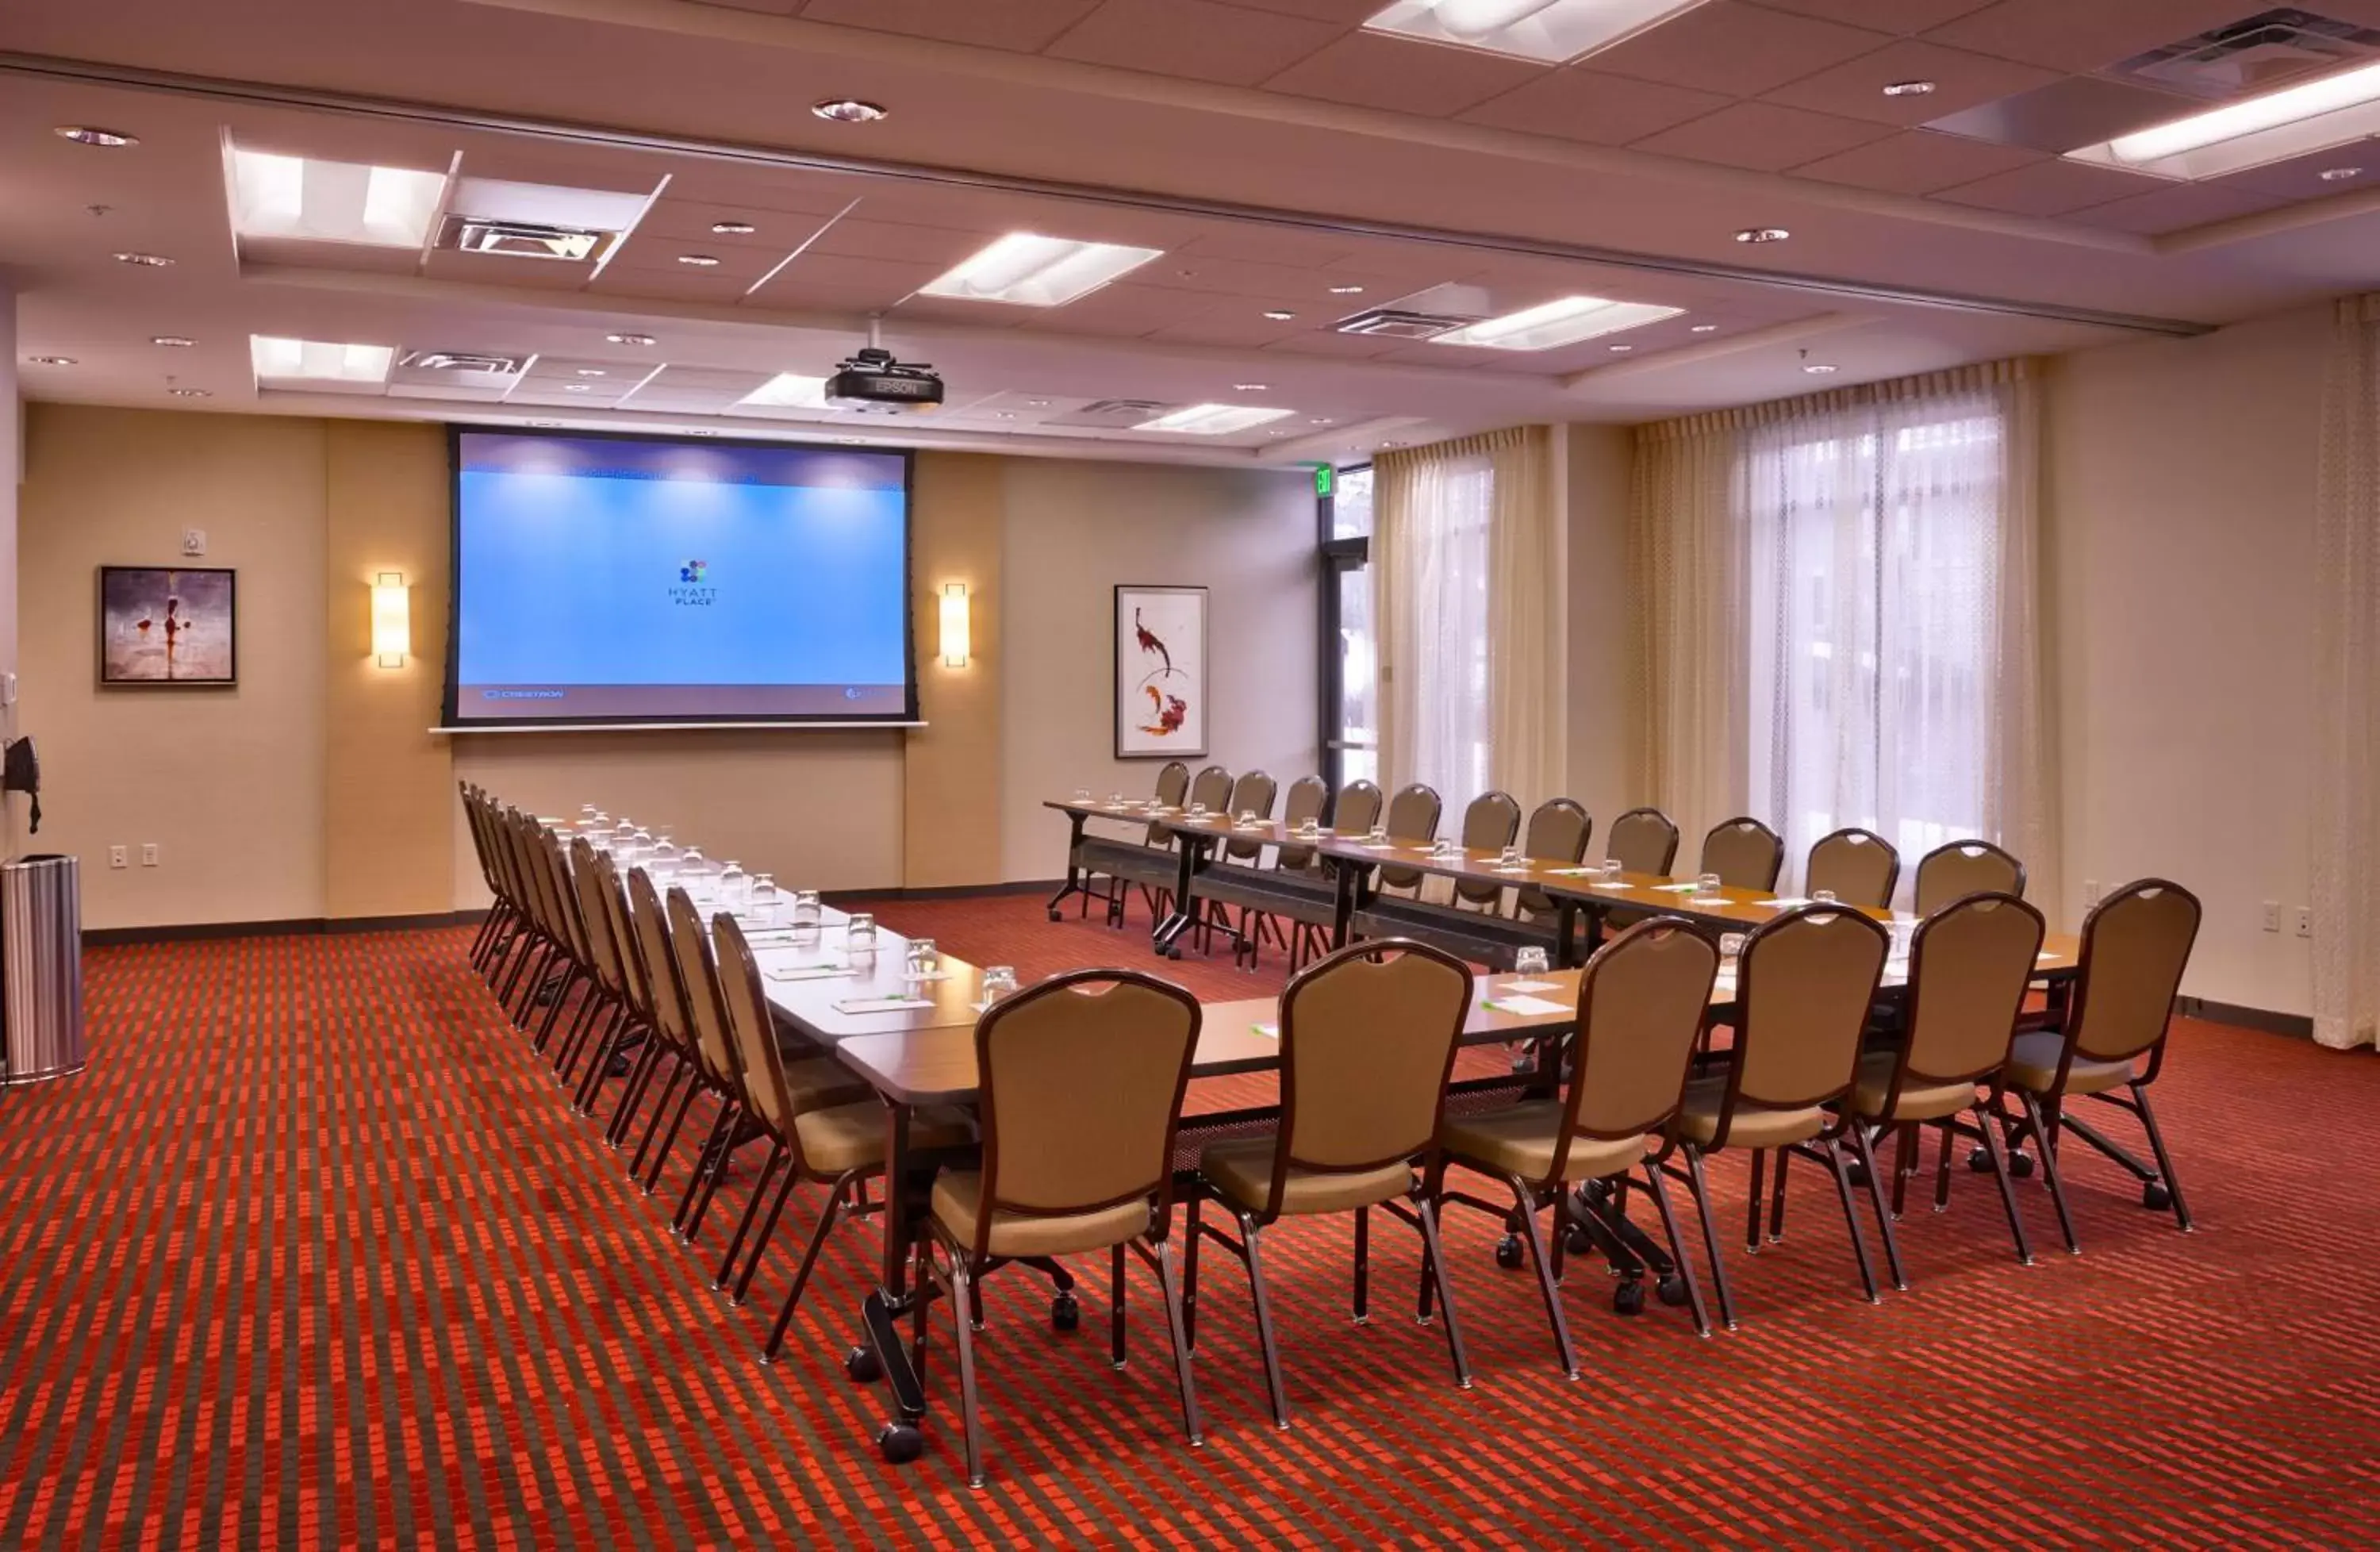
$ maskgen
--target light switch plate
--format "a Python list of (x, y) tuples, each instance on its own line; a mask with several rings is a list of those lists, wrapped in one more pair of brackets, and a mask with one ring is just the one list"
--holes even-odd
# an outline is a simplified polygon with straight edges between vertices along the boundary
[(198, 557), (206, 554), (207, 536), (205, 530), (192, 527), (183, 529), (181, 552), (185, 557)]

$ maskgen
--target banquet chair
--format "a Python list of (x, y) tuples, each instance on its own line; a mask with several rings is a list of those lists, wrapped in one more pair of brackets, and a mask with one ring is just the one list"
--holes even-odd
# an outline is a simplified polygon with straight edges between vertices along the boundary
[[(1103, 835), (1087, 835), (1076, 847), (1072, 860), (1082, 877), (1078, 916), (1087, 916), (1087, 906), (1094, 891), (1089, 887), (1092, 877), (1105, 874), (1119, 887), (1111, 865), (1120, 858), (1132, 861), (1151, 851), (1171, 851), (1171, 833), (1152, 821), (1138, 843)], [(1186, 764), (1175, 760), (1167, 762), (1159, 770), (1154, 787), (1154, 801), (1161, 807), (1179, 807), (1185, 802), (1190, 775)], [(1120, 920), (1113, 900), (1109, 898), (1109, 915), (1111, 925)]]
[[(1592, 836), (1592, 819), (1583, 806), (1571, 798), (1556, 797), (1540, 804), (1530, 815), (1522, 843), (1523, 855), (1532, 863), (1572, 867), (1582, 864)], [(1547, 919), (1558, 915), (1557, 903), (1537, 884), (1524, 884), (1515, 893), (1516, 915), (1528, 919)]]
[(1757, 1250), (1761, 1232), (1763, 1162), (1773, 1152), (1777, 1160), (1777, 1208), (1781, 1213), (1787, 1160), (1796, 1152), (1826, 1163), (1833, 1174), (1866, 1297), (1879, 1299), (1840, 1143), (1845, 1139), (1874, 1177), (1862, 1132), (1828, 1109), (1853, 1088), (1864, 1026), (1889, 948), (1886, 929), (1863, 914), (1825, 904), (1786, 911), (1751, 931), (1739, 958), (1738, 990), (1740, 1024), (1720, 1072), (1691, 1079), (1670, 1133), (1686, 1159), (1686, 1171), (1703, 1229), (1722, 1325), (1732, 1330), (1737, 1325), (1704, 1167), (1707, 1156), (1733, 1147), (1752, 1153), (1747, 1247)]
[[(627, 988), (620, 957), (625, 946), (616, 937), (616, 921), (601, 896), (603, 876), (598, 852), (583, 835), (571, 841), (565, 881), (574, 915), (589, 948), (591, 988), (574, 1024), (555, 1055), (555, 1070), (567, 1083), (581, 1048), (591, 1040), (597, 1054), (588, 1072), (601, 1074), (614, 1058), (633, 1048), (642, 1053), (645, 1038)], [(586, 1099), (600, 1080), (583, 1080), (580, 1093), (574, 1097), (574, 1108), (584, 1111)]]
[[(1241, 815), (1252, 815), (1261, 820), (1270, 820), (1279, 784), (1275, 779), (1262, 770), (1241, 773), (1232, 782), (1222, 812), (1235, 821)], [(1261, 861), (1266, 841), (1233, 835), (1210, 854), (1206, 872), (1226, 868), (1246, 873)], [(1232, 922), (1226, 903), (1208, 900), (1200, 913), (1201, 952), (1210, 952), (1213, 928), (1221, 927), (1233, 940), (1235, 964), (1244, 950), (1245, 939)]]
[[(1518, 802), (1506, 793), (1493, 790), (1476, 796), (1466, 808), (1459, 833), (1461, 844), (1468, 851), (1498, 853), (1515, 843), (1522, 818)], [(1452, 897), (1454, 904), (1495, 912), (1501, 904), (1502, 887), (1491, 881), (1457, 879), (1453, 881)]]
[(1126, 1366), (1126, 1252), (1155, 1271), (1164, 1303), (1185, 1433), (1193, 1448), (1204, 1442), (1171, 1230), (1173, 1146), (1201, 1022), (1201, 1007), (1189, 992), (1149, 976), (1121, 970), (1082, 970), (1057, 976), (985, 1012), (976, 1028), (981, 1160), (972, 1169), (943, 1169), (931, 1186), (928, 1237), (917, 1247), (919, 1296), (913, 1306), (913, 1340), (923, 1356), (929, 1290), (947, 1295), (957, 1343), (967, 1475), (972, 1487), (984, 1485), (974, 1311), (981, 1280), (1003, 1266), (1107, 1252), (1111, 1277), (1111, 1361), (1118, 1371)]
[(1774, 891), (1783, 864), (1783, 843), (1777, 832), (1759, 820), (1740, 816), (1716, 825), (1705, 835), (1698, 872), (1718, 875), (1723, 885), (1744, 889)]
[(1907, 1288), (1893, 1224), (1901, 1215), (1909, 1163), (1921, 1127), (1933, 1123), (1941, 1134), (1935, 1208), (1947, 1207), (1953, 1142), (1960, 1118), (1971, 1115), (1980, 1130), (1998, 1185), (2019, 1263), (2033, 1263), (2007, 1163), (1994, 1124), (2017, 1019), (2046, 928), (2040, 913), (2011, 894), (1971, 894), (1922, 920), (1915, 931), (1909, 965), (1905, 1036), (1889, 1049), (1870, 1049), (1861, 1057), (1855, 1084), (1843, 1107), (1855, 1126), (1896, 1138), (1893, 1194), (1888, 1210), (1874, 1170), (1866, 1174), (1894, 1286)]
[[(1202, 895), (1237, 908), (1238, 915), (1229, 928), (1233, 940), (1235, 964), (1244, 954), (1251, 966), (1256, 963), (1262, 942), (1269, 939), (1289, 948), (1289, 932), (1270, 906), (1302, 893), (1312, 895), (1324, 888), (1320, 861), (1314, 846), (1277, 845), (1270, 867), (1259, 874), (1251, 863), (1232, 872), (1214, 874), (1201, 885)], [(1283, 827), (1292, 833), (1305, 820), (1319, 822), (1330, 800), (1329, 787), (1318, 775), (1306, 775), (1290, 784), (1281, 815)]]
[[(638, 867), (626, 874), (629, 921), (652, 1000), (653, 1026), (679, 1048), (685, 1058), (680, 1073), (686, 1080), (660, 1146), (639, 1184), (642, 1194), (652, 1195), (685, 1119), (698, 1095), (708, 1094), (718, 1102), (714, 1122), (671, 1220), (673, 1233), (681, 1231), (715, 1161), (721, 1163), (735, 1146), (726, 1140), (750, 1141), (749, 1132), (737, 1133), (746, 1107), (742, 1083), (732, 1056), (704, 1039), (693, 1022), (691, 996), (673, 945), (670, 915), (648, 871)], [(648, 1129), (647, 1146), (662, 1112), (657, 1109)], [(645, 1164), (642, 1146), (631, 1170)], [(668, 1109), (669, 1095), (663, 1094), (662, 1109)]]
[[(1472, 972), (1452, 955), (1414, 941), (1386, 938), (1341, 950), (1302, 972), (1285, 988), (1280, 1003), (1281, 1120), (1273, 1135), (1210, 1144), (1198, 1159), (1196, 1193), (1189, 1198), (1187, 1301), (1195, 1323), (1198, 1236), (1209, 1237), (1240, 1258), (1246, 1269), (1272, 1408), (1278, 1426), (1291, 1422), (1264, 1267), (1264, 1231), (1282, 1218), (1352, 1213), (1354, 1219), (1354, 1314), (1357, 1325), (1368, 1322), (1368, 1211), (1378, 1206), (1418, 1231), (1424, 1248), (1421, 1318), (1427, 1319), (1432, 1291), (1444, 1305), (1446, 1339), (1458, 1388), (1473, 1385), (1439, 1243), (1434, 1206), (1448, 1081), (1472, 998)], [(1237, 1241), (1200, 1217), (1201, 1197), (1211, 1197), (1233, 1215), (1240, 1231)]]
[[(2061, 1178), (2059, 1161), (2064, 1136), (2072, 1133), (2140, 1180), (2144, 1208), (2172, 1211), (2180, 1231), (2191, 1231), (2192, 1223), (2147, 1090), (2162, 1070), (2171, 1012), (2203, 914), (2193, 893), (2168, 880), (2152, 878), (2106, 895), (2084, 919), (2075, 986), (2058, 1028), (2018, 1034), (2007, 1067), (2007, 1086), (2022, 1107), (2022, 1122), (2008, 1121), (2008, 1140), (2013, 1147), (2029, 1135), (2040, 1141), (2043, 1169), (2069, 1252), (2080, 1251)], [(2066, 1109), (2067, 1100), (2084, 1097), (2129, 1112), (2138, 1122), (2155, 1159), (2154, 1169)]]
[(483, 882), (492, 897), (491, 908), (482, 919), (468, 953), (469, 963), (482, 971), (494, 944), (504, 938), (510, 921), (512, 909), (487, 823), (489, 804), (483, 790), (467, 782), (458, 783), (461, 801)]
[(1979, 839), (1950, 843), (1927, 854), (1920, 862), (1915, 875), (1913, 910), (1922, 918), (1967, 895), (1981, 892), (2002, 892), (2022, 898), (2027, 877), (2022, 861), (2000, 847)]
[(1520, 1223), (1545, 1305), (1562, 1374), (1574, 1381), (1580, 1374), (1558, 1285), (1559, 1271), (1537, 1216), (1551, 1206), (1557, 1243), (1571, 1231), (1571, 1190), (1591, 1181), (1627, 1182), (1639, 1168), (1662, 1221), (1698, 1330), (1706, 1337), (1709, 1322), (1660, 1168), (1676, 1146), (1663, 1134), (1681, 1104), (1690, 1061), (1710, 998), (1719, 960), (1715, 944), (1679, 917), (1661, 917), (1641, 923), (1607, 942), (1589, 961), (1580, 977), (1572, 1073), (1566, 1094), (1524, 1097), (1500, 1109), (1445, 1118), (1438, 1134), (1445, 1163), (1498, 1180), (1512, 1192), (1512, 1204), (1500, 1205), (1438, 1186), (1436, 1197)]
[[(1286, 873), (1293, 869), (1295, 876), (1280, 881), (1292, 887), (1264, 906), (1262, 918), (1288, 949), (1290, 970), (1293, 973), (1308, 959), (1328, 951), (1326, 934), (1334, 922), (1335, 865), (1327, 864), (1310, 848), (1282, 848), (1283, 853), (1300, 852), (1305, 862), (1279, 864)], [(1379, 788), (1370, 781), (1358, 778), (1344, 783), (1328, 807), (1326, 827), (1338, 836), (1362, 836), (1378, 821), (1382, 805)]]
[(508, 834), (528, 909), (532, 936), (525, 952), (516, 956), (504, 994), (514, 1026), (526, 1032), (529, 1029), (537, 1005), (552, 996), (571, 976), (571, 946), (546, 855), (546, 831), (536, 818), (515, 809), (510, 816)]
[[(1111, 858), (1108, 917), (1110, 926), (1123, 925), (1127, 887), (1137, 887), (1153, 921), (1172, 910), (1178, 867), (1177, 852), (1183, 842), (1177, 834), (1152, 824), (1151, 834), (1161, 839), (1161, 844)], [(1233, 780), (1230, 771), (1220, 765), (1208, 765), (1192, 778), (1182, 806), (1186, 809), (1203, 805), (1208, 813), (1220, 815), (1229, 799)]]
[[(1441, 810), (1441, 801), (1436, 790), (1417, 782), (1401, 790), (1389, 803), (1385, 828), (1390, 840), (1406, 844), (1426, 843), (1435, 839)], [(1383, 865), (1377, 871), (1377, 888), (1405, 892), (1418, 891), (1426, 876), (1419, 868)]]
[(1847, 826), (1822, 838), (1813, 845), (1805, 867), (1804, 892), (1814, 895), (1822, 890), (1831, 891), (1840, 903), (1880, 910), (1889, 908), (1899, 878), (1900, 865), (1898, 851), (1880, 836), (1863, 829)]
[(1626, 872), (1667, 878), (1672, 868), (1680, 841), (1679, 828), (1667, 815), (1653, 807), (1637, 807), (1621, 814), (1609, 829), (1605, 852), (1607, 857), (1621, 862)]

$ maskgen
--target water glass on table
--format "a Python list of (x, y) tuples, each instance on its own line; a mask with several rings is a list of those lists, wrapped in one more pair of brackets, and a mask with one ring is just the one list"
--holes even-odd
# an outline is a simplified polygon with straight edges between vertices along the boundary
[(846, 919), (845, 942), (847, 952), (853, 957), (872, 956), (876, 950), (877, 928), (874, 916), (868, 913), (855, 913)]
[(905, 978), (915, 984), (936, 975), (939, 965), (937, 946), (931, 938), (915, 938), (908, 940)]
[(1721, 877), (1717, 873), (1706, 872), (1697, 877), (1694, 898), (1697, 903), (1706, 903), (1723, 899)]
[(1525, 865), (1518, 845), (1505, 845), (1500, 852), (1498, 866), (1502, 871), (1518, 872), (1525, 870)]
[(1837, 903), (1839, 899), (1837, 892), (1830, 890), (1819, 889), (1812, 891), (1812, 900), (1814, 904), (1824, 905)]
[(980, 997), (977, 1006), (979, 1012), (1006, 998), (1014, 995), (1018, 988), (1018, 977), (1013, 966), (993, 964), (983, 971), (980, 982)]
[(1367, 832), (1366, 844), (1375, 847), (1385, 846), (1390, 841), (1384, 826), (1374, 824)]
[(804, 889), (795, 891), (792, 897), (792, 923), (796, 929), (816, 929), (820, 927), (822, 919), (822, 904), (819, 891), (812, 890)]
[(1739, 962), (1747, 941), (1747, 935), (1740, 932), (1721, 934), (1719, 940), (1719, 951), (1723, 970), (1731, 970)]
[(1609, 884), (1618, 885), (1624, 882), (1624, 866), (1619, 858), (1608, 857), (1601, 863), (1600, 880)]
[(780, 893), (771, 875), (761, 873), (753, 875), (749, 886), (750, 913), (758, 923), (766, 926), (773, 923), (780, 903)]
[(1543, 976), (1549, 971), (1549, 955), (1546, 949), (1538, 947), (1524, 947), (1515, 951), (1512, 973), (1517, 977)]

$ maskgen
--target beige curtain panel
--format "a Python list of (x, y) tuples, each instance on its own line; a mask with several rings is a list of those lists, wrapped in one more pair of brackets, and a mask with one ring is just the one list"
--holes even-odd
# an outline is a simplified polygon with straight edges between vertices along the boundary
[(2380, 1043), (2380, 937), (2371, 927), (2380, 907), (2380, 296), (2340, 302), (2324, 400), (2317, 498), (2314, 710), (2318, 728), (2312, 797), (2313, 1000), (2315, 1038), (2325, 1045), (2342, 1048)]

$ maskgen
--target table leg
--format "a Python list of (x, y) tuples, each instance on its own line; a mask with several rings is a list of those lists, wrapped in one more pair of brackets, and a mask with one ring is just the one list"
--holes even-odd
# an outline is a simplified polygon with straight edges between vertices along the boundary
[(1171, 958), (1179, 956), (1178, 940), (1195, 926), (1196, 906), (1191, 892), (1197, 862), (1205, 844), (1205, 838), (1177, 831), (1178, 864), (1173, 909), (1154, 929), (1151, 942), (1157, 954)]
[(1334, 879), (1333, 919), (1330, 947), (1334, 952), (1344, 947), (1348, 940), (1354, 908), (1354, 881), (1357, 870), (1355, 865), (1339, 857), (1329, 858)]
[(861, 1314), (863, 1338), (890, 1389), (897, 1415), (879, 1435), (890, 1455), (894, 1449), (885, 1435), (914, 1427), (927, 1413), (926, 1397), (897, 1326), (898, 1318), (922, 1292), (909, 1288), (908, 1264), (912, 1235), (909, 1194), (911, 1107), (887, 1100), (886, 1159), (880, 1284), (865, 1300)]
[(1576, 902), (1565, 895), (1555, 898), (1556, 909), (1556, 941), (1553, 961), (1556, 967), (1568, 968), (1579, 964), (1574, 943), (1578, 909)]
[(1063, 901), (1072, 895), (1084, 892), (1078, 858), (1086, 832), (1086, 816), (1079, 813), (1070, 813), (1070, 837), (1068, 846), (1066, 874), (1062, 888), (1046, 903), (1049, 920), (1055, 921), (1061, 919), (1060, 906)]

